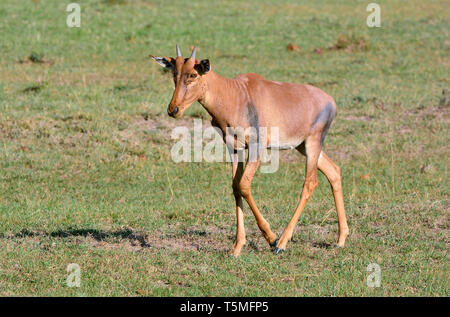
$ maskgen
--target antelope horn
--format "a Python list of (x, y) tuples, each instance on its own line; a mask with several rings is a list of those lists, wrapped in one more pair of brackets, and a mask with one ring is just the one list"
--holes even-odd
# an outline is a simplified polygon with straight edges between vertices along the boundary
[(178, 44), (176, 44), (176, 47), (177, 57), (181, 57), (182, 55), (181, 54), (180, 47), (179, 49)]
[(195, 60), (196, 51), (196, 47), (194, 46), (192, 53), (190, 58)]

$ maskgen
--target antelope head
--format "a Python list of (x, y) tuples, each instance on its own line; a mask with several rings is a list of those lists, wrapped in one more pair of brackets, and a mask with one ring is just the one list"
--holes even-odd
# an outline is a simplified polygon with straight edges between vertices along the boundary
[(204, 96), (205, 84), (203, 76), (210, 71), (210, 64), (208, 59), (200, 60), (196, 59), (196, 47), (194, 47), (190, 57), (188, 58), (183, 58), (180, 50), (177, 44), (176, 48), (177, 58), (167, 57), (159, 57), (150, 55), (151, 58), (163, 67), (172, 72), (175, 86), (175, 89), (167, 110), (169, 116), (176, 118), (180, 117), (186, 109), (190, 107), (194, 102), (200, 99)]

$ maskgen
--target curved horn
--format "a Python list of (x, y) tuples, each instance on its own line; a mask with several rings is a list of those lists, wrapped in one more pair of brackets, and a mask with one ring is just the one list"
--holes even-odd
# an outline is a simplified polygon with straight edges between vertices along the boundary
[(180, 47), (179, 49), (178, 44), (176, 44), (176, 47), (177, 57), (183, 56), (181, 54)]
[(196, 47), (194, 46), (192, 53), (190, 58), (195, 60), (196, 51)]

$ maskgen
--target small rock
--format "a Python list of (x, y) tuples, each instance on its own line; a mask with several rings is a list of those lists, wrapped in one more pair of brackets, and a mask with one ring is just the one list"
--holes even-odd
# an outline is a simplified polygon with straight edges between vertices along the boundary
[(361, 179), (368, 180), (370, 179), (370, 175), (368, 174), (360, 176)]
[(440, 107), (448, 107), (450, 104), (449, 99), (447, 93), (448, 92), (444, 89), (442, 92), (442, 99), (440, 101)]
[(297, 52), (301, 51), (301, 47), (298, 46), (293, 44), (294, 43), (289, 43), (287, 47), (288, 50), (291, 51), (299, 51)]

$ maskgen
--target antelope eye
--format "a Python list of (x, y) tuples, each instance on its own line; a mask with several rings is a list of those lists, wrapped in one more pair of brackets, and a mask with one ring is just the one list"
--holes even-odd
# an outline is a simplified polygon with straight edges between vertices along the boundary
[(189, 78), (192, 79), (196, 78), (197, 76), (197, 74), (193, 73), (191, 74), (189, 74)]

